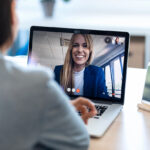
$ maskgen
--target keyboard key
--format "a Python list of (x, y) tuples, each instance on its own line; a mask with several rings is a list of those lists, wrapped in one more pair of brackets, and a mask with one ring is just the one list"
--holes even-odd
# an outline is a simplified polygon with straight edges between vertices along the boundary
[(98, 113), (97, 112), (97, 116), (101, 116), (105, 111), (108, 107), (109, 106), (99, 105), (95, 105), (96, 108)]

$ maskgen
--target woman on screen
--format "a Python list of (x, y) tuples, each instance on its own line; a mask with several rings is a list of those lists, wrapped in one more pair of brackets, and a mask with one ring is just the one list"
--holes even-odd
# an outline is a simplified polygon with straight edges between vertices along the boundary
[(65, 92), (69, 95), (77, 95), (91, 97), (106, 97), (107, 95), (107, 90), (105, 82), (105, 77), (104, 72), (101, 67), (90, 65), (92, 61), (94, 53), (93, 48), (93, 42), (91, 36), (87, 34), (73, 34), (66, 54), (64, 65), (56, 66), (54, 70), (55, 74), (56, 81), (62, 86)]

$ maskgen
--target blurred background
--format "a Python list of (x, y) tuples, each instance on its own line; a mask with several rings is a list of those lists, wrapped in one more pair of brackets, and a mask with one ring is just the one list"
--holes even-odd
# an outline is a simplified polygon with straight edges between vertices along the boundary
[(131, 36), (130, 41), (128, 66), (138, 68), (146, 68), (148, 63), (150, 59), (150, 0), (104, 0), (106, 1), (100, 0), (17, 0), (17, 9), (19, 20), (20, 25), (19, 26), (19, 30), (17, 38), (12, 48), (8, 52), (8, 56), (14, 56), (27, 55), (28, 51), (29, 37), (29, 30), (32, 25), (58, 27), (81, 28), (91, 29), (106, 30), (110, 30), (125, 31), (129, 32)]

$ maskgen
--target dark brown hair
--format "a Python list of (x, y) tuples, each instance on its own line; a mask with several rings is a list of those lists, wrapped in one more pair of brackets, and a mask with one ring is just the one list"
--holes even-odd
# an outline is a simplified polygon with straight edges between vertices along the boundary
[(11, 40), (12, 36), (11, 27), (11, 4), (12, 0), (0, 0), (0, 48), (6, 41)]

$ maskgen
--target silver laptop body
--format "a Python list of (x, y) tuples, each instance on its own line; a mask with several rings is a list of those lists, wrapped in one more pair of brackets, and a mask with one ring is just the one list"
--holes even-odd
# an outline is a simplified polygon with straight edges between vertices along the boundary
[[(129, 35), (127, 32), (111, 31), (102, 31), (96, 30), (78, 29), (64, 28), (48, 27), (44, 27), (32, 26), (30, 32), (29, 51), (28, 60), (28, 64), (43, 65), (54, 69), (55, 75), (57, 79), (57, 71), (60, 72), (59, 67), (56, 71), (56, 66), (63, 65), (64, 61), (71, 38), (73, 34), (89, 35), (92, 37), (94, 52), (95, 53), (93, 61), (90, 65), (93, 66), (97, 66), (94, 68), (101, 68), (101, 71), (104, 72), (105, 84), (106, 87), (104, 92), (102, 92), (99, 96), (95, 90), (99, 91), (99, 88), (95, 89), (91, 88), (90, 86), (86, 87), (87, 93), (82, 95), (76, 94), (72, 92), (70, 94), (66, 93), (71, 97), (84, 96), (90, 99), (94, 102), (98, 111), (98, 115), (94, 116), (93, 118), (89, 119), (87, 127), (89, 134), (94, 137), (101, 137), (116, 118), (123, 107), (124, 102), (125, 88), (126, 79), (127, 59), (128, 53)], [(90, 78), (83, 82), (88, 82), (95, 82), (96, 85), (97, 83)], [(68, 90), (72, 90), (68, 86)], [(73, 91), (77, 92), (76, 89)], [(93, 90), (93, 94), (91, 91)]]
[(119, 114), (119, 113), (123, 107), (123, 105), (119, 104), (110, 104), (100, 103), (102, 104), (97, 104), (95, 105), (106, 106), (108, 107), (104, 113), (100, 116), (98, 117), (96, 116), (90, 119), (89, 119), (87, 127), (87, 129), (89, 133), (92, 137), (99, 137), (103, 136), (103, 135), (108, 128)]

